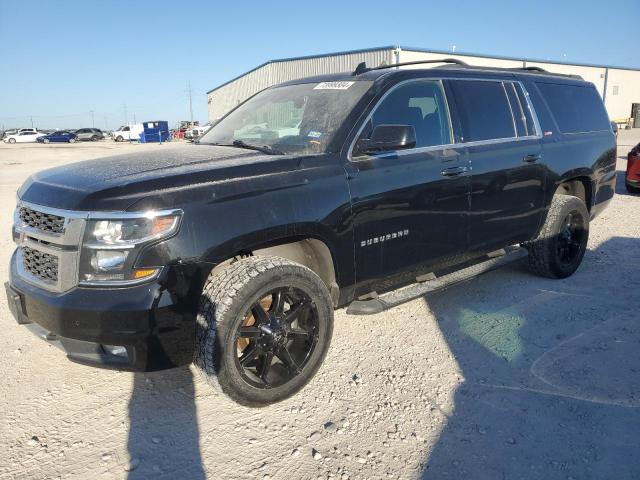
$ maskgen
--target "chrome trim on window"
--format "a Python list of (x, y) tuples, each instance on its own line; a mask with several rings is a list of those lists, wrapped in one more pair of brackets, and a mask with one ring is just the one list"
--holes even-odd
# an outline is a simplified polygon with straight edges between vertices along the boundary
[[(359, 128), (350, 145), (347, 154), (347, 158), (349, 162), (356, 163), (363, 161), (367, 161), (373, 158), (384, 158), (388, 156), (400, 156), (410, 154), (419, 153), (450, 148), (467, 147), (496, 144), (519, 141), (542, 139), (542, 132), (536, 112), (531, 103), (529, 94), (522, 82), (516, 79), (501, 79), (474, 77), (438, 76), (440, 77), (428, 77), (416, 78), (405, 80), (394, 85), (385, 92), (376, 103), (364, 120)], [(518, 84), (523, 91), (529, 111), (534, 122), (536, 131), (534, 135), (519, 136), (505, 138), (456, 143), (450, 144), (415, 148), (392, 151), (374, 155), (364, 155), (360, 157), (353, 157), (353, 152), (357, 141), (376, 110), (385, 99), (391, 93), (396, 89), (407, 84), (428, 81), (438, 81), (441, 83), (447, 80), (491, 81), (493, 82)], [(445, 98), (447, 105), (449, 119), (451, 123), (451, 112), (449, 106), (448, 99), (445, 91)], [(454, 139), (453, 130), (451, 125), (451, 134)], [(517, 135), (517, 128), (514, 134)]]

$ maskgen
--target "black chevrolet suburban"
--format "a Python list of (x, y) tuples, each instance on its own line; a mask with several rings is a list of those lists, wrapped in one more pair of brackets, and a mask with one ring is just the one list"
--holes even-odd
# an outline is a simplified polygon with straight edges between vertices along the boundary
[(368, 67), (362, 63), (354, 72), (301, 79), (263, 90), (227, 114), (195, 145), (172, 146), (62, 166), (32, 175), (19, 190), (13, 230), (16, 246), (6, 290), (15, 319), (64, 349), (71, 361), (143, 372), (195, 363), (209, 383), (243, 405), (258, 406), (285, 399), (303, 387), (320, 367), (330, 345), (334, 309), (349, 305), (348, 314), (374, 313), (500, 265), (507, 257), (524, 256), (534, 274), (564, 279), (577, 269), (585, 253), (590, 222), (612, 199), (615, 187), (616, 142), (602, 101), (593, 85), (578, 77), (553, 74), (537, 69), (478, 68), (445, 58), (434, 68)]

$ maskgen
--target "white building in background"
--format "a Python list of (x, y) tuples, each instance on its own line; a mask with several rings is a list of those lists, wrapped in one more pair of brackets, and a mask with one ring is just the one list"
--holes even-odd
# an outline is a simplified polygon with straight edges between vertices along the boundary
[[(210, 122), (218, 119), (240, 103), (261, 90), (270, 86), (287, 81), (322, 74), (353, 71), (360, 62), (366, 62), (367, 66), (375, 66), (405, 62), (446, 58), (454, 58), (459, 59), (471, 65), (505, 68), (540, 67), (551, 72), (578, 75), (594, 84), (603, 98), (611, 120), (631, 119), (634, 104), (640, 105), (640, 69), (588, 64), (575, 64), (519, 58), (480, 55), (414, 48), (389, 46), (385, 47), (275, 60), (269, 61), (207, 92), (208, 98), (208, 117)], [(429, 66), (416, 65), (402, 68), (428, 68)]]

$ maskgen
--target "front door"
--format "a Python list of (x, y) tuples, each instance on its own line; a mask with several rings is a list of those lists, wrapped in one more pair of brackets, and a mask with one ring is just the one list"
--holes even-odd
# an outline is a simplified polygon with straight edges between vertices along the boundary
[(411, 275), (442, 258), (464, 252), (468, 245), (468, 217), (470, 182), (468, 161), (453, 144), (450, 119), (442, 83), (438, 81), (416, 80), (393, 87), (376, 106), (358, 138), (368, 138), (374, 127), (381, 124), (412, 125), (416, 132), (416, 148), (386, 152), (373, 155), (360, 155), (356, 150), (347, 165), (354, 223), (357, 296), (372, 291), (383, 291), (392, 288), (396, 277)]

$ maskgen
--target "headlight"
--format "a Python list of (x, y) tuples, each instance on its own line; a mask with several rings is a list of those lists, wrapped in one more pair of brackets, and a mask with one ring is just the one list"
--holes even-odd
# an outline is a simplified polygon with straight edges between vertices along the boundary
[(86, 226), (80, 262), (79, 284), (127, 285), (155, 278), (161, 270), (161, 266), (136, 268), (135, 262), (140, 251), (147, 244), (170, 237), (176, 233), (179, 227), (181, 216), (181, 211), (151, 212), (143, 214), (124, 214), (122, 218), (100, 218), (98, 213), (91, 215)]

